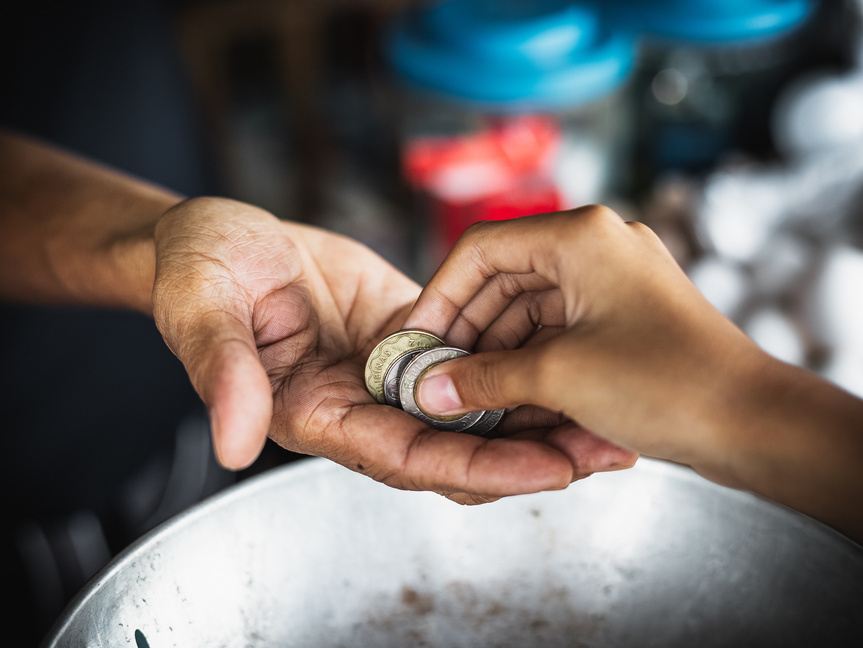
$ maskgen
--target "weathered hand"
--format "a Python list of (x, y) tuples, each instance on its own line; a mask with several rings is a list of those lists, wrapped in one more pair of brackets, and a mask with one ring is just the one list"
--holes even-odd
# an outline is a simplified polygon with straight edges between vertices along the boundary
[(364, 364), (369, 353), (382, 337), (400, 328), (420, 288), (364, 246), (353, 241), (312, 227), (279, 221), (263, 210), (225, 199), (199, 198), (170, 209), (156, 227), (157, 267), (153, 297), (156, 322), (168, 345), (181, 359), (211, 415), (216, 453), (224, 465), (238, 469), (255, 459), (267, 435), (289, 450), (326, 457), (395, 487), (436, 491), (462, 502), (484, 501), (506, 495), (564, 487), (574, 479), (626, 460), (619, 451), (594, 453), (574, 471), (572, 461), (552, 446), (537, 439), (482, 439), (467, 435), (433, 431), (401, 410), (376, 404), (364, 387)]

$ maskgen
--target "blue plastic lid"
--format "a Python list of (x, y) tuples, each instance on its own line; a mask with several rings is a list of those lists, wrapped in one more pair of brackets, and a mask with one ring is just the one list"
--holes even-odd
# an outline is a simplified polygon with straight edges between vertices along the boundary
[(814, 0), (613, 0), (607, 4), (615, 20), (646, 35), (662, 39), (692, 43), (738, 43), (769, 39), (783, 34), (801, 25), (811, 14)]
[(610, 30), (595, 5), (564, 0), (446, 0), (404, 13), (391, 26), (385, 44), (385, 51), (391, 64), (403, 80), (422, 89), (457, 100), (500, 110), (553, 109), (579, 105), (595, 100), (617, 89), (626, 79), (633, 66), (635, 51), (635, 38), (628, 33)]

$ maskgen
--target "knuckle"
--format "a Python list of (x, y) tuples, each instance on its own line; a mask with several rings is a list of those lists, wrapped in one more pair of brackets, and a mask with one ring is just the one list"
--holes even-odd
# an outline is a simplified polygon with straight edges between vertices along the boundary
[(603, 205), (597, 204), (593, 204), (576, 208), (563, 213), (569, 214), (570, 218), (595, 227), (607, 226), (613, 224), (619, 224), (623, 222), (620, 216), (612, 209)]
[(453, 248), (454, 252), (462, 253), (466, 251), (473, 252), (490, 236), (489, 231), (494, 224), (486, 221), (479, 221), (468, 226), (462, 233)]
[(502, 350), (513, 349), (517, 347), (521, 341), (520, 333), (512, 327), (508, 325), (501, 325), (492, 330), (483, 333), (482, 345), (485, 350)]
[[(500, 372), (496, 370), (495, 366), (484, 359), (482, 362), (477, 363), (477, 368), (468, 374), (469, 386), (469, 393), (465, 394), (466, 400), (473, 401), (465, 404), (487, 407), (489, 403), (498, 403), (501, 397), (501, 381)], [(479, 354), (476, 358), (482, 358)]]
[(637, 237), (644, 239), (654, 240), (658, 240), (658, 238), (653, 230), (645, 224), (639, 221), (627, 221), (625, 224), (630, 231)]
[(543, 318), (544, 307), (548, 299), (545, 293), (525, 293), (522, 297), (526, 314), (534, 329), (541, 325)]
[(616, 237), (620, 235), (621, 227), (624, 223), (623, 219), (611, 209), (602, 205), (588, 205), (549, 215), (549, 226), (555, 237), (556, 241), (568, 247), (575, 241), (586, 240), (594, 241)]
[(457, 388), (466, 406), (481, 409), (487, 409), (516, 406), (532, 400), (539, 379), (543, 379), (542, 362), (533, 351), (517, 350), (499, 352), (505, 354), (518, 353), (518, 358), (513, 358), (502, 364), (495, 361), (495, 355), (489, 354), (477, 354), (472, 370), (467, 373)]
[(503, 297), (505, 297), (508, 301), (514, 299), (523, 293), (524, 289), (517, 275), (507, 274), (498, 274), (495, 279), (498, 285), (498, 288)]
[(590, 207), (586, 214), (584, 221), (586, 227), (590, 229), (593, 236), (615, 236), (619, 235), (623, 221), (614, 211), (606, 207), (599, 205), (595, 205)]
[(591, 205), (584, 208), (582, 219), (583, 226), (593, 231), (601, 233), (606, 232), (619, 232), (624, 222), (622, 218), (613, 210), (603, 205)]
[(498, 231), (499, 223), (488, 221), (480, 221), (469, 226), (462, 235), (456, 244), (454, 251), (457, 255), (465, 254), (471, 266), (478, 268), (484, 276), (489, 277), (496, 274), (496, 270), (486, 257), (485, 250), (488, 242), (495, 237)]
[(478, 221), (468, 226), (460, 238), (460, 240), (481, 240), (489, 236), (491, 231), (492, 231), (499, 225), (493, 221)]

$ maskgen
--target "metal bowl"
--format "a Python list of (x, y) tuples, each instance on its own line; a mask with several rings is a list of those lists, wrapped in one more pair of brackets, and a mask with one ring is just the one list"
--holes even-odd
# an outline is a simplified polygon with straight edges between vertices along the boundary
[(247, 481), (163, 525), (117, 558), (71, 603), (45, 647), (128, 646), (143, 648), (430, 646), (796, 646), (863, 645), (863, 548), (813, 520), (749, 494), (720, 487), (679, 466), (643, 458), (631, 471), (596, 475), (563, 491), (512, 498), (481, 507), (461, 507), (433, 494), (395, 491), (323, 460), (306, 460)]

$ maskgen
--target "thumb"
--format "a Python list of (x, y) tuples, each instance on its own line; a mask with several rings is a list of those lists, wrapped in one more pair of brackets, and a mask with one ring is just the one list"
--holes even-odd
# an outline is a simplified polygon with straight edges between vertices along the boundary
[(417, 387), (417, 401), (422, 410), (431, 415), (453, 415), (471, 411), (507, 408), (525, 404), (541, 405), (541, 393), (537, 390), (539, 375), (536, 370), (539, 365), (539, 355), (535, 349), (519, 349), (509, 351), (487, 352), (447, 361), (433, 367), (421, 377)]
[(251, 464), (261, 452), (267, 437), (273, 410), (272, 391), (269, 379), (260, 361), (252, 332), (235, 318), (226, 313), (210, 313), (184, 328), (183, 339), (177, 347), (177, 355), (184, 365), (196, 390), (208, 408), (215, 452), (220, 463), (228, 469), (239, 470)]

